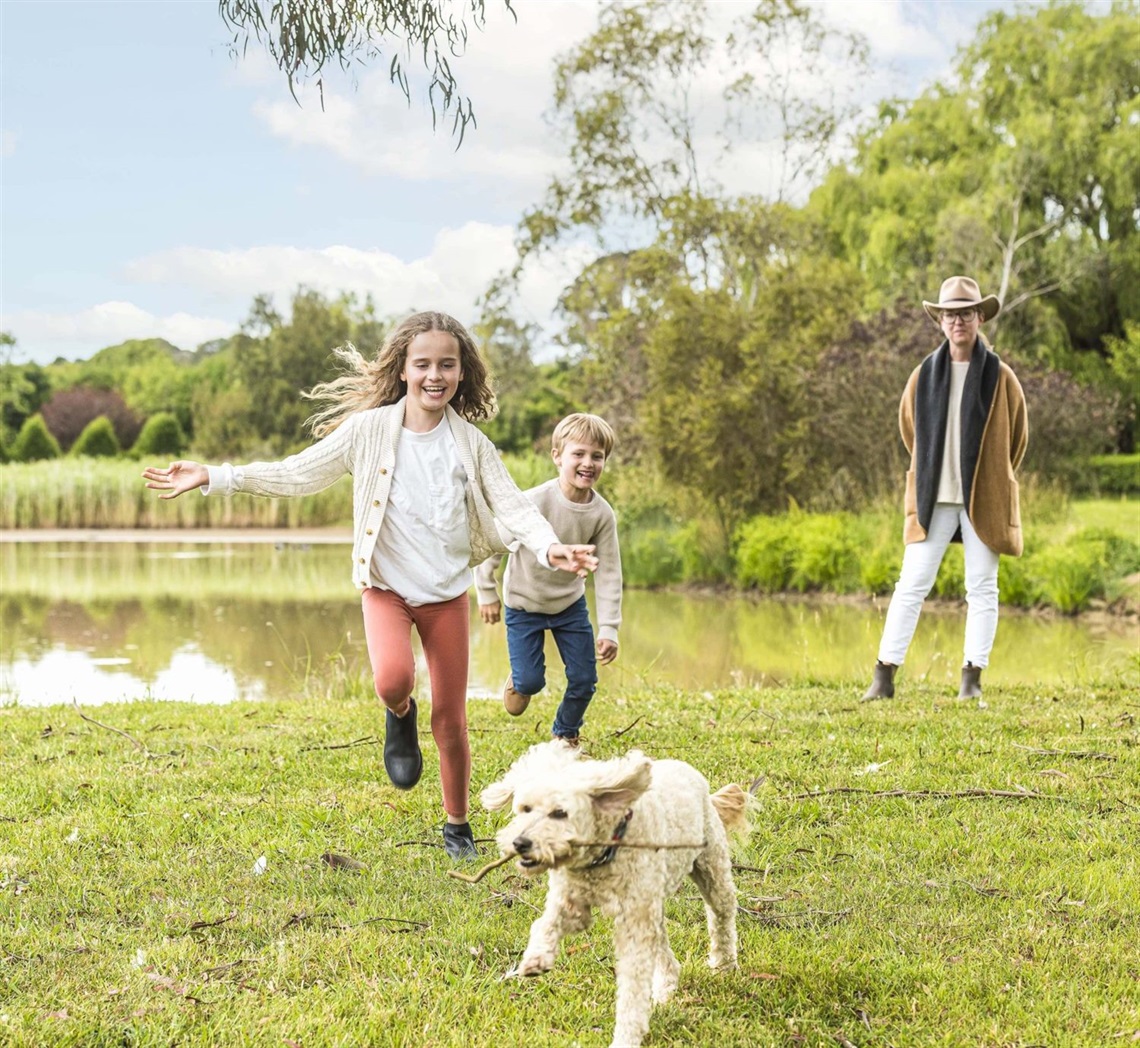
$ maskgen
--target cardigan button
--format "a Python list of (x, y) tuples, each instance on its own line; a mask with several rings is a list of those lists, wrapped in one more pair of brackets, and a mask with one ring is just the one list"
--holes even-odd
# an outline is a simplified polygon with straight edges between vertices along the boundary
[(385, 475), (388, 472), (386, 468), (382, 467), (381, 467), (379, 471), (381, 475)]
[(380, 502), (377, 498), (373, 503), (374, 506), (380, 506)]
[(365, 559), (364, 558), (360, 558), (359, 561), (360, 564), (364, 564), (365, 563)]
[(373, 529), (369, 528), (370, 529), (366, 529), (366, 535), (370, 535), (369, 536), (373, 534)]

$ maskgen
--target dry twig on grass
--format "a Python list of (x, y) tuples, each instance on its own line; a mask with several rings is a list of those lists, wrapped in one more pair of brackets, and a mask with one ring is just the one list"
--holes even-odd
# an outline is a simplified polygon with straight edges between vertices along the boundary
[(884, 790), (878, 791), (854, 787), (836, 787), (785, 796), (781, 800), (794, 800), (809, 799), (838, 794), (853, 794), (879, 798), (921, 798), (954, 799), (989, 797), (996, 797), (1016, 799), (1036, 799), (1064, 801), (1069, 798), (1035, 792), (1027, 789), (1011, 790), (998, 790), (975, 788), (958, 791), (926, 790)]
[(1067, 751), (1055, 749), (1045, 749), (1026, 746), (1015, 743), (1013, 747), (1024, 751), (1033, 756), (1053, 756), (1077, 759), (1084, 759), (1116, 761), (1116, 757), (1110, 754), (1092, 751)]
[(302, 747), (298, 750), (299, 753), (320, 750), (337, 750), (366, 745), (375, 745), (380, 743), (379, 738), (373, 735), (369, 735), (352, 741), (347, 743), (341, 743), (314, 745)]
[(148, 757), (153, 755), (146, 745), (125, 731), (103, 723), (90, 717), (83, 713), (79, 706), (77, 701), (73, 699), (73, 706), (80, 717), (85, 721), (103, 729), (110, 731), (125, 738)]

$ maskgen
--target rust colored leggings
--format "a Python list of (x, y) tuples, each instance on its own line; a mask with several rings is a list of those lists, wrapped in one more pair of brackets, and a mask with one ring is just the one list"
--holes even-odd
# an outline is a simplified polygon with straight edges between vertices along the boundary
[(411, 642), (411, 630), (413, 625), (419, 634), (429, 673), (431, 696), (431, 731), (438, 750), (444, 809), (449, 816), (462, 819), (468, 815), (471, 762), (467, 728), (466, 705), (469, 659), (469, 598), (467, 592), (447, 602), (412, 607), (393, 591), (371, 588), (363, 590), (362, 607), (366, 640), (376, 693), (386, 707), (398, 715), (403, 713), (415, 686), (415, 660)]

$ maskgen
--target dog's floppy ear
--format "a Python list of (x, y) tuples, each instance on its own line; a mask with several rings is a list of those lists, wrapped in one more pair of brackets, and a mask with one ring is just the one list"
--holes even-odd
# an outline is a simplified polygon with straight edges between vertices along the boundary
[(598, 765), (594, 769), (596, 776), (590, 786), (589, 793), (594, 804), (601, 812), (620, 814), (630, 807), (648, 788), (651, 780), (651, 760), (636, 751), (621, 760)]
[(502, 780), (486, 787), (481, 794), (481, 802), (485, 808), (492, 811), (499, 810), (511, 804), (514, 796), (514, 786), (509, 773)]

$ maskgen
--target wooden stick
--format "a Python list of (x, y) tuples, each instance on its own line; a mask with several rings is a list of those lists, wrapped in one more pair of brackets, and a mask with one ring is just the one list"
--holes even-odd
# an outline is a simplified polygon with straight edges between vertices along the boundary
[(468, 883), (476, 883), (492, 870), (509, 862), (516, 857), (516, 853), (512, 852), (502, 856), (498, 859), (491, 862), (482, 867), (475, 875), (469, 875), (453, 869), (447, 871), (448, 875), (452, 877)]

